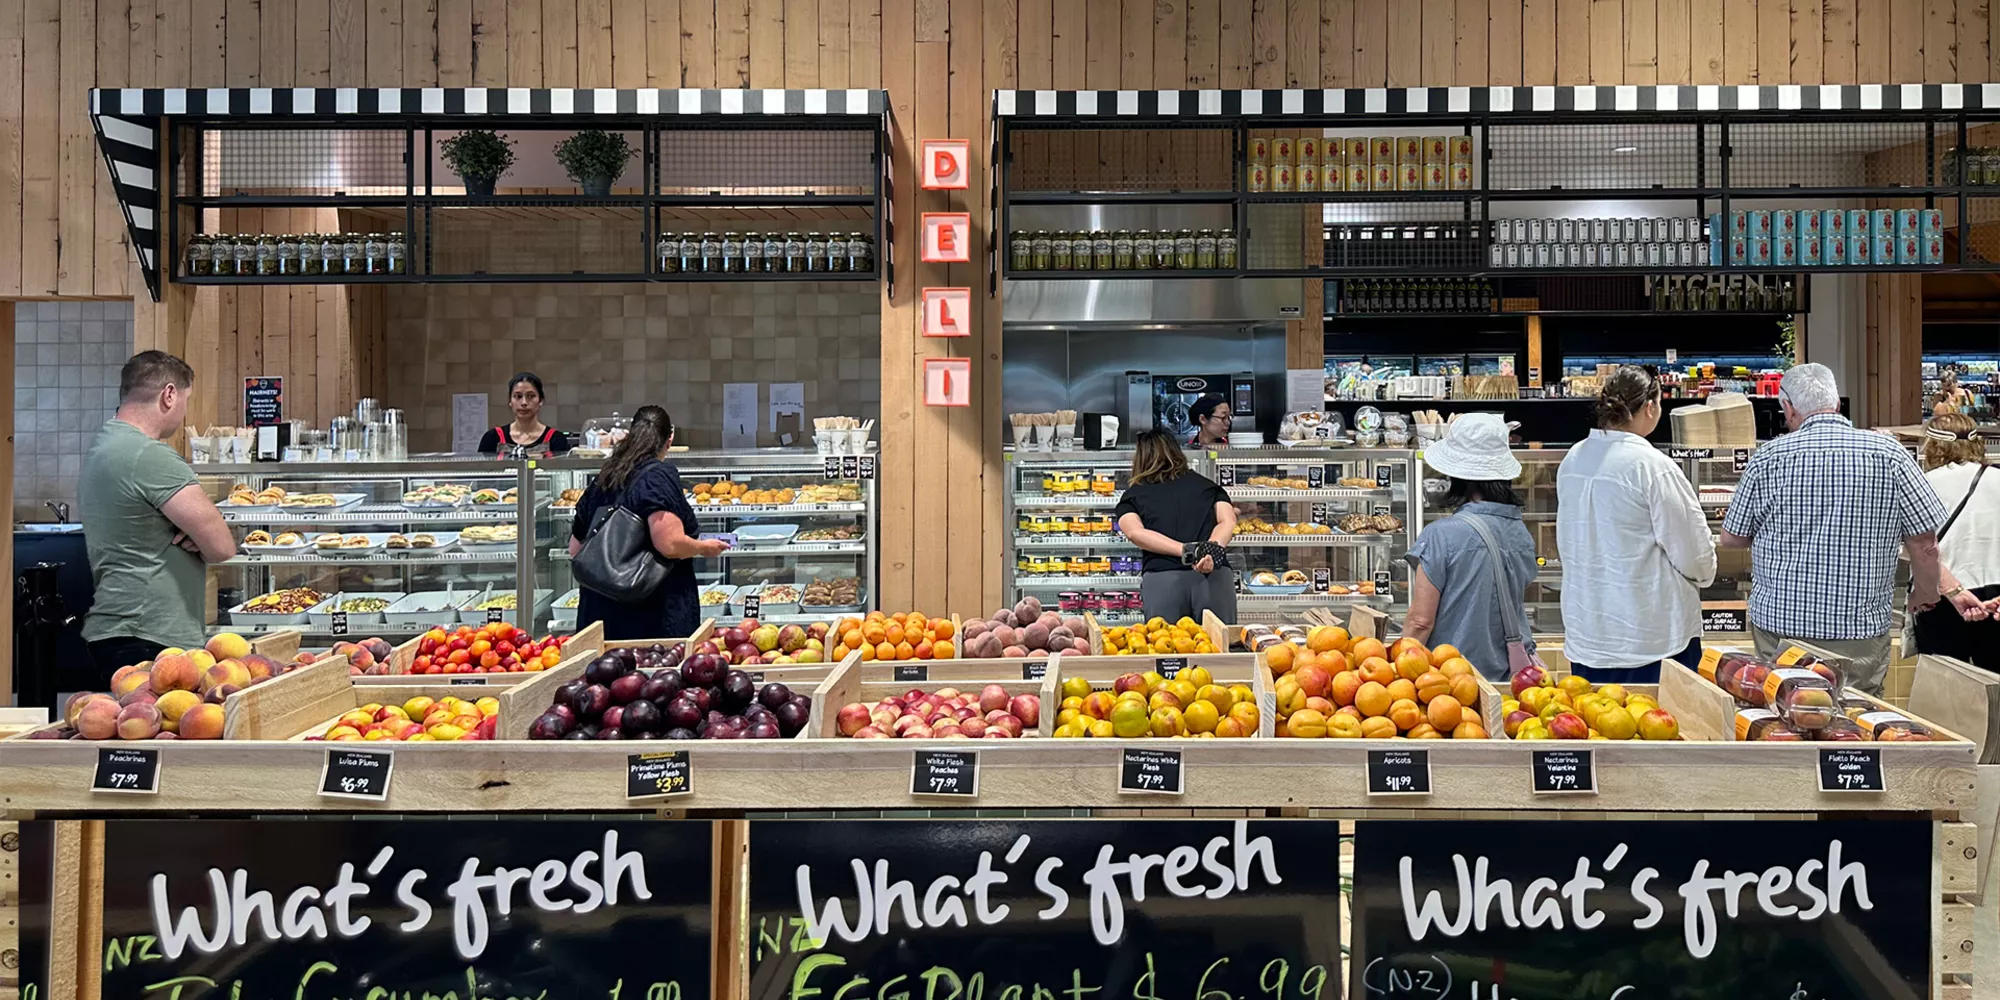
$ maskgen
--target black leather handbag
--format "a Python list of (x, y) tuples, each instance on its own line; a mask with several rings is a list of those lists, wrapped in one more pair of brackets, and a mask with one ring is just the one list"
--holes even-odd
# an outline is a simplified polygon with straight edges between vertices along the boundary
[(654, 548), (646, 520), (623, 506), (606, 506), (595, 513), (587, 538), (572, 561), (572, 575), (579, 584), (620, 603), (635, 603), (653, 593), (664, 582), (670, 564)]

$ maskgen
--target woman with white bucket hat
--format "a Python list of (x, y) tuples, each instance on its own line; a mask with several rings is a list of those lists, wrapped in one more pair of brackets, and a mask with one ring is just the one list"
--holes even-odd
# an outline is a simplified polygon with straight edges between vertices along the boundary
[(1522, 502), (1512, 485), (1522, 468), (1509, 449), (1509, 428), (1498, 414), (1472, 413), (1456, 417), (1440, 440), (1424, 448), (1423, 461), (1449, 480), (1442, 502), (1456, 511), (1424, 528), (1406, 558), (1412, 568), (1411, 603), (1402, 634), (1431, 646), (1450, 643), (1488, 679), (1505, 680), (1510, 674), (1508, 644), (1511, 635), (1532, 652), (1534, 645), (1521, 597), (1537, 572), (1533, 540), (1521, 519)]

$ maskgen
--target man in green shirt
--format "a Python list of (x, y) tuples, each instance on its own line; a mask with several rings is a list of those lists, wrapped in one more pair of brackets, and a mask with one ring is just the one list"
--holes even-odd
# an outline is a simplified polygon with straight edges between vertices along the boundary
[(106, 687), (116, 668), (153, 658), (168, 645), (194, 649), (204, 642), (202, 602), (205, 591), (205, 564), (223, 562), (236, 551), (233, 535), (186, 460), (162, 442), (180, 430), (186, 417), (194, 373), (184, 360), (161, 351), (145, 351), (130, 358), (121, 371), (121, 403), (115, 415), (100, 428), (83, 463), (78, 479), (79, 507), (96, 596), (82, 630), (96, 664), (96, 689)]

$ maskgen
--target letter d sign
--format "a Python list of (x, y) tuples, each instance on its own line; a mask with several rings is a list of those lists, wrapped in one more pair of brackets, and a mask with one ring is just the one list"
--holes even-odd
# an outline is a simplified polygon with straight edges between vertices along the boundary
[(927, 190), (962, 190), (970, 188), (967, 167), (969, 160), (969, 140), (945, 139), (941, 140), (923, 140), (922, 145), (922, 187)]

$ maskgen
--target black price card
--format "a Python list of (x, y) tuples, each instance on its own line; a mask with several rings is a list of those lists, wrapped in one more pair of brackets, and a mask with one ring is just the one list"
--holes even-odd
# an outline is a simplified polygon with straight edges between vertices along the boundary
[(95, 792), (157, 794), (161, 753), (157, 748), (102, 747), (99, 751), (91, 788)]
[(911, 795), (928, 795), (974, 797), (978, 796), (979, 766), (979, 755), (977, 751), (953, 751), (919, 750), (914, 753), (910, 790)]
[(489, 624), (494, 624), (503, 621), (505, 609), (497, 608), (486, 609), (485, 615), (485, 621)]
[(1182, 752), (1178, 750), (1160, 750), (1124, 748), (1122, 752), (1119, 781), (1119, 793), (1153, 793), (1179, 795), (1184, 793), (1184, 776)]
[(481, 685), (487, 682), (484, 676), (462, 676), (452, 678), (449, 682), (450, 686)]
[(1318, 524), (1328, 524), (1328, 504), (1321, 502), (1316, 502), (1311, 504), (1311, 514), (1312, 522)]
[(1372, 513), (1376, 516), (1382, 516), (1390, 514), (1390, 506), (1386, 504), (1375, 504), (1372, 508)]
[(1022, 666), (1022, 676), (1024, 680), (1037, 680), (1045, 678), (1048, 666), (1047, 661), (1023, 661)]
[(748, 675), (753, 683), (762, 684), (765, 680), (765, 674), (761, 671), (749, 671)]
[(761, 594), (754, 593), (745, 597), (742, 602), (743, 616), (752, 619), (757, 618), (761, 611)]
[(1188, 660), (1184, 657), (1163, 657), (1156, 661), (1155, 668), (1163, 677), (1170, 680), (1176, 677), (1178, 673), (1188, 667)]
[(1748, 632), (1747, 610), (1744, 606), (1730, 607), (1705, 607), (1701, 608), (1701, 623), (1704, 632), (1734, 633)]
[(1668, 456), (1672, 459), (1678, 460), (1699, 459), (1708, 459), (1713, 457), (1713, 449), (1703, 448), (1668, 448)]
[(1331, 578), (1330, 569), (1326, 567), (1315, 567), (1312, 571), (1313, 594), (1326, 594), (1330, 592), (1331, 586)]
[(274, 426), (283, 422), (283, 376), (254, 376), (244, 378), (243, 399), (245, 425), (254, 427)]
[(1217, 467), (1218, 484), (1224, 487), (1231, 487), (1235, 485), (1236, 476), (1235, 469), (1232, 465), (1223, 464)]
[(1541, 379), (1541, 369), (1537, 366), (1531, 366), (1526, 369), (1527, 381), (1529, 385), (1538, 385)]
[(1317, 465), (1307, 467), (1308, 486), (1313, 489), (1318, 489), (1324, 486), (1325, 481), (1323, 468)]
[(378, 802), (386, 801), (393, 765), (393, 750), (329, 749), (326, 754), (318, 794), (328, 797), (360, 799)]
[(1387, 465), (1377, 466), (1376, 473), (1376, 479), (1378, 488), (1386, 489), (1391, 485), (1392, 479), (1392, 467)]
[(1740, 474), (1746, 469), (1751, 450), (1743, 448), (1737, 448), (1732, 451), (1732, 472)]
[(348, 635), (349, 627), (348, 613), (343, 611), (334, 611), (330, 617), (330, 630), (332, 635)]
[(855, 456), (841, 456), (841, 474), (843, 479), (859, 479), (859, 458)]
[(1431, 793), (1431, 777), (1428, 750), (1420, 749), (1369, 750), (1366, 765), (1367, 795), (1426, 795)]
[(863, 455), (858, 458), (858, 473), (857, 478), (864, 480), (873, 480), (876, 476), (876, 458), (872, 455)]
[(841, 462), (839, 456), (825, 456), (823, 460), (823, 479), (834, 480), (840, 478)]
[(1375, 570), (1374, 579), (1377, 595), (1386, 597), (1390, 593), (1392, 584), (1390, 570)]
[(1881, 792), (1886, 790), (1882, 766), (1882, 752), (1880, 747), (1842, 747), (1838, 748), (1821, 748), (1819, 752), (1819, 784), (1821, 792)]
[(927, 666), (922, 664), (897, 664), (893, 669), (894, 680), (898, 682), (923, 682), (928, 680)]
[(1594, 751), (1587, 749), (1554, 749), (1531, 751), (1532, 792), (1555, 794), (1570, 793), (1593, 794), (1597, 792), (1594, 768)]
[(634, 799), (691, 794), (692, 790), (692, 775), (690, 753), (684, 750), (627, 755), (627, 800)]

